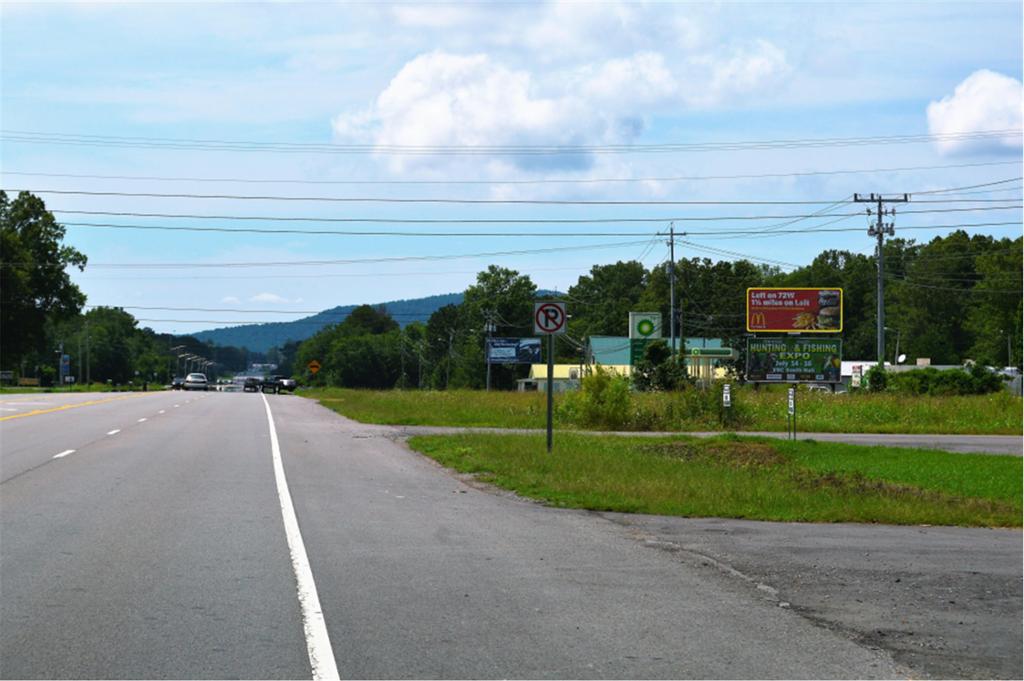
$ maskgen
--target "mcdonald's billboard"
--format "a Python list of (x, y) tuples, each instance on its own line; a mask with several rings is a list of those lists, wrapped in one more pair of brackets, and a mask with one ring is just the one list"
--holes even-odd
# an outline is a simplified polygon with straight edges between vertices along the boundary
[(747, 332), (804, 333), (840, 333), (843, 327), (843, 292), (841, 288), (748, 288), (746, 303)]

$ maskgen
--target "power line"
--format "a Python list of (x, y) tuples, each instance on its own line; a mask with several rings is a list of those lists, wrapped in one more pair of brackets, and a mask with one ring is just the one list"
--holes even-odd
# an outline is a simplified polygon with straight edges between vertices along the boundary
[[(410, 232), (331, 230), (242, 228), (125, 224), (64, 222), (62, 226), (92, 228), (137, 230), (261, 234), (294, 234), (336, 236), (407, 237), (431, 237), (447, 238), (470, 237), (546, 237), (551, 236), (564, 237), (587, 236), (626, 237), (644, 236), (645, 232), (588, 232), (564, 233), (474, 232)], [(836, 220), (810, 228), (772, 231), (758, 230), (722, 230), (710, 231), (688, 230), (679, 234), (698, 236), (747, 236), (762, 237), (816, 233), (861, 231), (861, 228), (824, 228)], [(1019, 225), (1020, 221), (946, 225), (930, 225), (908, 226), (903, 229), (927, 229), (964, 228)], [(856, 212), (841, 219), (864, 215)]]
[(975, 163), (879, 168), (799, 171), (784, 173), (776, 173), (628, 178), (550, 178), (531, 180), (487, 180), (465, 179), (437, 180), (316, 180), (285, 178), (178, 177), (172, 176), (148, 176), (48, 173), (0, 170), (0, 175), (130, 181), (187, 182), (196, 183), (283, 184), (320, 185), (484, 185), (531, 185), (625, 183), (660, 183), (782, 178), (892, 172), (906, 172), (1020, 165), (1020, 161), (1000, 161)]
[[(460, 254), (418, 255), (326, 260), (205, 263), (201, 262), (181, 263), (97, 263), (88, 265), (94, 268), (117, 269), (190, 269), (319, 266), (418, 261), (439, 261), (459, 259), (569, 252), (618, 248), (625, 246), (647, 244), (648, 238), (636, 241), (547, 248)], [(29, 266), (44, 266), (48, 264), (18, 263), (2, 262), (0, 265), (10, 266), (19, 264)], [(63, 264), (50, 266), (63, 268)]]
[[(328, 312), (331, 310), (273, 310), (269, 309), (249, 310), (238, 308), (218, 308), (146, 306), (111, 304), (88, 304), (83, 307), (96, 308), (102, 307), (128, 309), (166, 311), (211, 312), (228, 312), (252, 314), (301, 314), (320, 315)], [(410, 317), (414, 318), (425, 316), (421, 313), (405, 313), (386, 311), (390, 317)], [(341, 320), (347, 318), (350, 313), (333, 313), (340, 316), (327, 315), (321, 319), (335, 318)]]
[(946, 141), (976, 141), (1021, 136), (1020, 129), (999, 129), (995, 130), (887, 136), (786, 139), (755, 141), (598, 145), (482, 145), (476, 146), (365, 144), (336, 144), (144, 137), (93, 135), (13, 130), (0, 130), (0, 140), (17, 143), (127, 148), (277, 153), (479, 156), (510, 155), (516, 156), (663, 153), (688, 153), (722, 151), (741, 151), (922, 143)]
[[(212, 200), (355, 203), (489, 205), (558, 205), (581, 206), (639, 206), (672, 205), (705, 206), (812, 205), (831, 204), (823, 210), (850, 203), (848, 198), (836, 202), (825, 200), (702, 200), (620, 199), (598, 200), (554, 199), (496, 199), (440, 198), (357, 197), (299, 196), (138, 192), (79, 190), (40, 188), (7, 188), (0, 191), (63, 195), (105, 197)], [(1009, 199), (933, 199), (916, 202), (930, 204), (1003, 202)]]
[[(613, 224), (694, 221), (726, 221), (784, 219), (826, 217), (852, 217), (865, 214), (861, 212), (847, 213), (817, 213), (805, 215), (687, 216), (596, 218), (398, 218), (274, 216), (238, 215), (216, 215), (173, 213), (149, 213), (126, 211), (100, 211), (51, 209), (52, 213), (79, 215), (100, 215), (104, 216), (245, 221), (353, 223), (376, 224)], [(947, 208), (903, 211), (902, 214), (931, 214), (1022, 209), (1020, 203), (1010, 205), (972, 207), (966, 208)]]
[(966, 190), (970, 190), (1000, 185), (1024, 180), (1024, 177), (1015, 177), (991, 182), (965, 186), (959, 187), (933, 190), (913, 192), (914, 195), (922, 195), (937, 194), (955, 192)]

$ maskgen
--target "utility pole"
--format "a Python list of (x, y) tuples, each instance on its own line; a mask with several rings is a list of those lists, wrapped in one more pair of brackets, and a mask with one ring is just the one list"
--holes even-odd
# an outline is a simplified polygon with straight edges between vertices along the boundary
[(489, 391), (491, 386), (491, 362), (489, 354), (490, 350), (490, 343), (491, 335), (496, 328), (493, 319), (492, 312), (486, 312), (485, 330), (486, 334), (485, 347), (486, 379), (486, 390)]
[(90, 371), (91, 367), (90, 344), (89, 326), (88, 321), (85, 322), (86, 342), (86, 360), (85, 364), (86, 378), (86, 385), (91, 385), (91, 375)]
[(674, 359), (676, 355), (676, 344), (675, 340), (676, 336), (675, 287), (675, 266), (674, 243), (674, 223), (670, 223), (670, 238), (669, 242), (670, 250), (670, 266), (669, 270), (670, 288), (670, 353)]
[[(885, 347), (884, 340), (884, 272), (883, 249), (885, 235), (894, 236), (894, 222), (884, 223), (883, 219), (885, 215), (895, 216), (895, 208), (887, 210), (883, 207), (885, 203), (904, 203), (910, 200), (910, 194), (904, 194), (899, 198), (885, 198), (881, 195), (872, 193), (867, 198), (854, 193), (854, 201), (861, 203), (877, 203), (877, 208), (874, 213), (877, 219), (875, 224), (868, 228), (868, 237), (876, 237), (877, 289), (877, 323), (876, 328), (877, 340), (877, 361), (879, 368), (884, 368)], [(872, 215), (872, 209), (868, 208), (867, 215)]]

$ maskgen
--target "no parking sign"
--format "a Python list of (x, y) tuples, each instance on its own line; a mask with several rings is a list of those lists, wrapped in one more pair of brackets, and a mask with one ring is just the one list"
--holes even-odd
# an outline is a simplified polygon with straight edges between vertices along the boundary
[(545, 302), (535, 303), (534, 316), (534, 335), (541, 335), (562, 334), (566, 333), (566, 325), (567, 315), (565, 302), (547, 301)]

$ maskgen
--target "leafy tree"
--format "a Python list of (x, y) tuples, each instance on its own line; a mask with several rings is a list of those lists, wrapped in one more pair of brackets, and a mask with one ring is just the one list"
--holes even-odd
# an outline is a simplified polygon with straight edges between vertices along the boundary
[(632, 375), (632, 381), (635, 388), (641, 391), (664, 391), (677, 389), (683, 387), (688, 380), (683, 365), (677, 358), (673, 357), (667, 343), (663, 341), (651, 342), (646, 348), (643, 359), (635, 366)]
[(342, 323), (325, 328), (299, 345), (295, 352), (295, 362), (303, 368), (314, 358), (321, 363), (322, 369), (315, 375), (307, 373), (306, 381), (316, 385), (331, 385), (364, 388), (390, 388), (398, 381), (400, 372), (400, 355), (399, 326), (387, 313), (383, 307), (377, 308), (367, 305), (357, 307)]
[(65, 268), (72, 266), (84, 269), (87, 257), (72, 247), (61, 244), (66, 231), (46, 208), (44, 202), (30, 193), (22, 192), (11, 202), (5, 192), (0, 191), (0, 289), (4, 298), (0, 307), (0, 354), (5, 366), (16, 366), (29, 350), (36, 350), (46, 354), (44, 331), (48, 319), (57, 320), (78, 314), (85, 302), (85, 296), (72, 282)]
[(436, 389), (449, 388), (452, 368), (455, 361), (457, 349), (465, 344), (466, 326), (460, 305), (446, 305), (433, 313), (427, 322), (424, 343), (425, 354), (430, 368), (429, 385)]
[(648, 283), (648, 273), (641, 263), (634, 261), (624, 262), (620, 261), (610, 265), (595, 265), (588, 274), (580, 277), (575, 285), (569, 288), (567, 298), (572, 311), (568, 332), (580, 340), (593, 335), (623, 336), (628, 334), (628, 314), (632, 311), (639, 311), (638, 305)]

